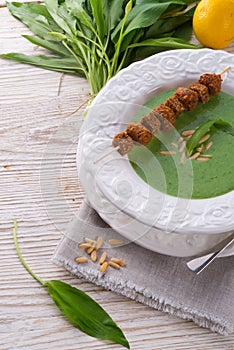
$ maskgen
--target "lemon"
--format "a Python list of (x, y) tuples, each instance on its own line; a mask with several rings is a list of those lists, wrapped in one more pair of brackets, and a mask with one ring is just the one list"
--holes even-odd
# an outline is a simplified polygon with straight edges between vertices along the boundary
[(193, 18), (193, 27), (194, 33), (199, 42), (205, 46), (215, 49), (221, 49), (225, 47), (231, 43), (234, 39), (234, 0), (201, 0), (196, 9)]

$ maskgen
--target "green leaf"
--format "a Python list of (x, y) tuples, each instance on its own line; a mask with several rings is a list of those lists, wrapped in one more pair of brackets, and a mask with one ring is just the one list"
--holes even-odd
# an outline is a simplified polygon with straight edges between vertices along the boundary
[(208, 133), (210, 128), (213, 126), (215, 127), (214, 131), (220, 129), (234, 136), (234, 129), (231, 125), (231, 124), (221, 119), (217, 119), (215, 120), (211, 120), (201, 125), (194, 133), (187, 143), (187, 150), (189, 154), (198, 146), (199, 142), (202, 138), (204, 136)]
[(36, 45), (40, 46), (49, 50), (60, 55), (65, 56), (69, 56), (70, 54), (68, 50), (59, 42), (53, 42), (46, 40), (40, 38), (35, 36), (23, 35), (24, 39), (25, 38), (32, 43)]
[(192, 34), (192, 27), (191, 23), (187, 22), (185, 22), (185, 23), (178, 27), (174, 33), (173, 32), (173, 37), (176, 37), (184, 40), (188, 42), (191, 38)]
[(106, 34), (106, 25), (104, 15), (104, 1), (106, 0), (89, 0), (90, 3), (92, 8), (93, 17), (95, 21), (97, 27), (97, 31), (99, 35), (101, 41), (102, 43), (104, 39), (104, 35)]
[[(186, 7), (183, 3), (175, 1), (171, 1), (157, 2), (151, 0), (147, 0), (143, 2), (135, 5), (132, 10), (129, 14), (125, 26), (124, 35), (126, 35), (130, 32), (137, 29), (141, 28), (145, 28), (150, 26), (154, 24), (161, 16), (172, 4), (176, 4), (178, 9), (182, 9)], [(121, 21), (115, 30), (112, 35), (112, 40), (116, 43), (118, 36), (122, 23)]]
[(124, 15), (124, 5), (126, 1), (124, 0), (106, 0), (104, 3), (104, 8), (105, 18), (107, 29), (107, 34), (109, 34), (113, 28), (115, 28), (117, 24)]
[(68, 318), (73, 325), (83, 332), (93, 337), (106, 340), (109, 340), (115, 343), (120, 344), (129, 349), (130, 349), (129, 344), (122, 331), (104, 310), (104, 309), (85, 293), (63, 282), (57, 280), (46, 282), (45, 286), (48, 287), (49, 294), (62, 313)]
[[(160, 19), (157, 21), (147, 30), (145, 38), (152, 38), (161, 37), (163, 33), (164, 34), (166, 33), (173, 32), (180, 26), (185, 23), (189, 22), (190, 29), (192, 30), (192, 26), (191, 24), (194, 12), (194, 8), (192, 8), (192, 9), (185, 13), (181, 15), (173, 16), (169, 18), (164, 19)], [(174, 34), (175, 37), (178, 37), (178, 35)]]
[(156, 47), (162, 47), (178, 49), (196, 49), (200, 48), (199, 46), (192, 44), (188, 43), (188, 42), (178, 38), (169, 37), (165, 37), (165, 38), (152, 39), (148, 39), (141, 42), (136, 43), (129, 45), (129, 48), (142, 47), (142, 46), (147, 47), (151, 47), (149, 46)]
[(42, 38), (49, 40), (52, 40), (47, 33), (50, 31), (62, 32), (60, 27), (56, 24), (52, 18), (44, 5), (33, 3), (21, 3), (13, 2), (11, 3), (7, 3), (7, 6), (12, 15), (18, 19), (28, 27), (33, 33)]
[[(66, 33), (71, 36), (73, 35), (73, 30), (75, 25), (74, 20), (64, 9), (62, 6), (63, 4), (60, 6), (57, 0), (45, 0), (45, 4), (48, 11), (53, 19), (62, 30)], [(64, 18), (65, 16), (65, 20)], [(69, 21), (69, 25), (68, 23)]]
[(84, 35), (89, 37), (91, 40), (93, 37), (93, 33), (95, 29), (92, 22), (92, 19), (82, 6), (85, 6), (81, 4), (85, 1), (79, 0), (66, 0), (66, 8), (69, 13), (76, 19), (76, 24), (78, 28)]
[(23, 54), (15, 53), (10, 53), (8, 54), (1, 54), (0, 57), (6, 59), (28, 64), (40, 67), (51, 70), (76, 74), (80, 76), (84, 76), (84, 75), (81, 68), (78, 63), (75, 59), (71, 57), (67, 58), (61, 58), (50, 56), (38, 55), (40, 56), (28, 56)]

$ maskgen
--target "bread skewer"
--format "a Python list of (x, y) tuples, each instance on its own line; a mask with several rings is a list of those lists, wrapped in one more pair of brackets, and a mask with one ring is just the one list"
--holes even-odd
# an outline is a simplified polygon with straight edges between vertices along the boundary
[(126, 132), (121, 132), (114, 136), (112, 144), (115, 148), (101, 157), (94, 162), (95, 165), (100, 161), (109, 156), (112, 152), (117, 151), (123, 156), (128, 153), (136, 144), (141, 145), (147, 145), (155, 134), (157, 134), (161, 131), (166, 131), (172, 129), (175, 124), (176, 118), (185, 110), (189, 111), (195, 108), (198, 102), (205, 103), (209, 101), (210, 97), (218, 94), (221, 90), (222, 78), (220, 77), (232, 67), (228, 66), (220, 74), (211, 74), (207, 73), (200, 76), (198, 82), (192, 84), (187, 88), (178, 87), (174, 94), (174, 95), (166, 100), (165, 103), (155, 107), (148, 115), (142, 117), (141, 121), (138, 123), (129, 123), (126, 128)]

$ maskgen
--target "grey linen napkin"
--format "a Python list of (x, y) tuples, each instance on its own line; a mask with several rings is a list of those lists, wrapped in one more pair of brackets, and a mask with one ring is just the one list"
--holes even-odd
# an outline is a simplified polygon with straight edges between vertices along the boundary
[[(71, 221), (66, 233), (54, 253), (53, 260), (57, 265), (62, 266), (73, 274), (94, 283), (107, 289), (123, 295), (154, 308), (193, 321), (200, 326), (207, 328), (224, 335), (231, 333), (233, 329), (234, 319), (234, 273), (233, 268), (234, 258), (232, 257), (218, 259), (207, 269), (201, 274), (197, 276), (188, 270), (185, 263), (188, 259), (165, 256), (145, 249), (133, 243), (127, 241), (105, 223), (88, 203), (84, 201), (81, 206), (77, 217)], [(83, 242), (85, 237), (96, 239), (100, 235), (104, 238), (105, 244), (98, 252), (100, 256), (105, 249), (109, 258), (115, 257), (123, 259), (127, 266), (117, 270), (109, 266), (105, 273), (99, 272), (100, 266), (89, 259), (88, 263), (77, 264), (74, 259), (79, 256), (83, 256), (87, 254), (77, 247), (77, 242)], [(107, 243), (109, 239), (117, 239), (125, 242), (114, 247)]]

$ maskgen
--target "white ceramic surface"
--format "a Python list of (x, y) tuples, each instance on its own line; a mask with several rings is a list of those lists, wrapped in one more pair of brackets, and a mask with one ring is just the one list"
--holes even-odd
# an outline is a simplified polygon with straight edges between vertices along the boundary
[[(204, 50), (175, 50), (155, 55), (143, 61), (138, 62), (123, 70), (107, 84), (95, 99), (84, 122), (80, 135), (78, 158), (78, 165), (81, 181), (90, 201), (95, 208), (110, 225), (131, 240), (135, 240), (138, 229), (146, 228), (151, 233), (143, 239), (141, 233), (136, 242), (158, 252), (171, 255), (186, 256), (202, 253), (213, 246), (234, 229), (234, 191), (218, 197), (201, 200), (187, 200), (170, 196), (153, 189), (140, 179), (133, 170), (126, 157), (120, 156), (118, 152), (114, 152), (107, 158), (97, 164), (93, 163), (111, 148), (112, 137), (118, 132), (124, 130), (124, 126), (131, 120), (139, 106), (158, 92), (181, 85), (185, 86), (194, 81), (204, 72), (219, 72), (229, 65), (233, 68), (223, 76), (223, 90), (234, 94), (234, 56), (222, 51)], [(123, 221), (123, 215), (127, 218), (132, 218), (124, 229), (114, 227), (113, 208), (117, 222)], [(160, 240), (166, 239), (170, 244), (160, 246), (157, 241), (161, 233), (165, 234)], [(112, 209), (103, 210), (103, 205), (106, 201), (112, 205)], [(233, 247), (228, 254), (234, 254)], [(188, 163), (188, 169), (192, 165)], [(181, 244), (187, 240), (187, 244)]]

